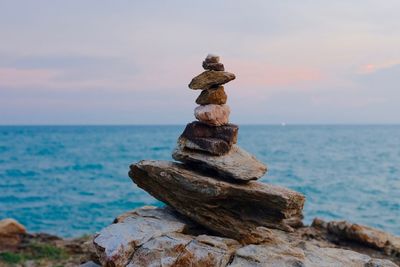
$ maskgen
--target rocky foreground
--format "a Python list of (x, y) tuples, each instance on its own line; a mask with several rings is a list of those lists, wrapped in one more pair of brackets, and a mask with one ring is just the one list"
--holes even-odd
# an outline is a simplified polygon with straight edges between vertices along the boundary
[(229, 238), (219, 237), (169, 208), (144, 207), (123, 214), (116, 218), (113, 223), (94, 236), (88, 236), (72, 239), (63, 239), (49, 234), (31, 234), (20, 228), (0, 227), (0, 267), (14, 266), (39, 267), (62, 266), (66, 267), (81, 266), (89, 267), (104, 266), (257, 266), (334, 266), (390, 267), (400, 265), (400, 238), (372, 228), (346, 222), (327, 222), (316, 218), (311, 226), (301, 227), (290, 233), (276, 229), (271, 230), (271, 240), (255, 245), (242, 245), (237, 241)]
[(371, 266), (393, 267), (400, 262), (400, 239), (374, 229), (345, 222), (326, 222), (316, 219), (311, 227), (302, 227), (291, 233), (275, 229), (270, 229), (269, 240), (258, 244), (242, 244), (234, 239), (216, 235), (169, 208), (144, 207), (119, 216), (112, 225), (104, 229), (95, 237), (94, 242), (99, 256), (99, 260), (103, 266), (266, 266)]

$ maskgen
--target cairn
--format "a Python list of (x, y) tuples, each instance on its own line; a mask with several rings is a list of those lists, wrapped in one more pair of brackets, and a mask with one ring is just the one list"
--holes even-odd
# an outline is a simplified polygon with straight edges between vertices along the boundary
[[(223, 85), (235, 79), (235, 74), (226, 72), (218, 56), (208, 55), (203, 63), (204, 72), (193, 78), (189, 85), (189, 89), (202, 90), (195, 102), (200, 105), (195, 108), (194, 114), (197, 120), (188, 124), (179, 138), (172, 157), (179, 162), (143, 160), (130, 166), (129, 176), (135, 184), (166, 204), (181, 216), (220, 236), (206, 242), (227, 242), (231, 244), (255, 244), (274, 239), (271, 227), (289, 232), (302, 225), (302, 211), (305, 200), (303, 195), (289, 189), (256, 181), (266, 173), (267, 167), (253, 156), (237, 145), (237, 141), (239, 126), (229, 123), (230, 107), (226, 105), (227, 97)], [(147, 240), (143, 231), (153, 231), (157, 236), (174, 231), (182, 233), (187, 225), (168, 211), (144, 210), (130, 214), (127, 219), (121, 219), (119, 223), (106, 228), (95, 238), (94, 243), (99, 252), (102, 262), (111, 266), (124, 266), (137, 247)], [(146, 223), (138, 219), (142, 216), (149, 216)], [(135, 225), (127, 223), (128, 218), (137, 221)]]

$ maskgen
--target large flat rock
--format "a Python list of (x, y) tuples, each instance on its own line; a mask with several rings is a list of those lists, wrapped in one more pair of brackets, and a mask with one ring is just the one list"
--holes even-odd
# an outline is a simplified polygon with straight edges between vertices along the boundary
[(245, 184), (230, 183), (190, 170), (187, 166), (173, 162), (161, 161), (142, 161), (136, 164), (131, 165), (129, 175), (137, 185), (158, 199), (168, 204), (182, 214), (192, 219), (201, 225), (222, 235), (233, 238), (245, 243), (260, 242), (270, 238), (271, 232), (266, 227), (276, 228), (291, 232), (293, 227), (301, 224), (303, 207), (305, 199), (303, 195), (294, 191), (277, 186), (253, 181)]
[(191, 89), (198, 90), (198, 89), (203, 90), (209, 89), (217, 86), (222, 85), (236, 78), (234, 74), (232, 73), (227, 72), (223, 71), (219, 71), (207, 70), (192, 79), (189, 85), (190, 90)]
[[(243, 245), (232, 239), (216, 236), (209, 233), (198, 234), (193, 223), (182, 219), (178, 214), (169, 208), (146, 207), (137, 209), (119, 216), (112, 225), (105, 228), (94, 238), (95, 245), (100, 238), (104, 244), (113, 244), (112, 247), (117, 248), (114, 253), (114, 257), (107, 261), (103, 261), (104, 247), (96, 246), (97, 252), (102, 260), (102, 265), (120, 267), (124, 266), (137, 267), (159, 266), (166, 267), (215, 267), (297, 267), (399, 267), (391, 261), (386, 259), (378, 259), (373, 256), (338, 247), (336, 245), (313, 240), (308, 237), (304, 240), (301, 235), (274, 230), (275, 238), (260, 244)], [(178, 222), (191, 227), (183, 229), (179, 227), (162, 227), (163, 223), (170, 226), (171, 222)], [(138, 231), (138, 227), (146, 225), (154, 225), (154, 220), (157, 220), (160, 228), (144, 227)], [(99, 266), (92, 263), (83, 266)], [(122, 227), (124, 235), (119, 234)], [(138, 244), (137, 240), (141, 240)]]
[(244, 182), (258, 179), (266, 173), (267, 169), (266, 165), (259, 161), (255, 157), (236, 145), (233, 144), (229, 152), (221, 156), (198, 152), (190, 149), (186, 148), (184, 143), (179, 143), (173, 152), (172, 157), (178, 161), (191, 164), (194, 168), (198, 168), (206, 170), (213, 170), (221, 176), (226, 178)]

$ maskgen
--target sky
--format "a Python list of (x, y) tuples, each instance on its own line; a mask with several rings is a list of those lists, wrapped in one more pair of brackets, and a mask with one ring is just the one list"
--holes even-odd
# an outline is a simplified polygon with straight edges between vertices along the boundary
[(207, 53), (219, 54), (227, 71), (235, 73), (237, 78), (225, 86), (231, 111), (230, 122), (242, 124), (351, 124), (400, 123), (400, 0), (294, 1), (234, 1), (204, 1), (63, 0), (0, 0), (0, 125), (52, 124), (184, 124), (194, 119), (195, 100), (200, 92), (187, 87), (191, 79), (203, 71), (201, 64)]

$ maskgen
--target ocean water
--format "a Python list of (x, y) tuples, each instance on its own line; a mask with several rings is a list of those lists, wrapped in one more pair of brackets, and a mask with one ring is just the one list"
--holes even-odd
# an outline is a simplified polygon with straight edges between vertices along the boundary
[[(32, 232), (47, 232), (67, 237), (76, 236), (97, 231), (112, 222), (115, 216), (125, 211), (144, 205), (163, 205), (133, 184), (127, 174), (130, 164), (143, 159), (171, 159), (171, 152), (184, 126), (17, 126), (13, 127), (1, 126), (0, 131), (0, 218), (12, 217), (20, 221)], [(268, 165), (269, 171), (262, 181), (281, 185), (304, 193), (307, 198), (305, 209), (305, 222), (309, 223), (317, 216), (329, 220), (344, 219), (379, 228), (400, 236), (400, 126), (240, 126), (238, 143)]]

